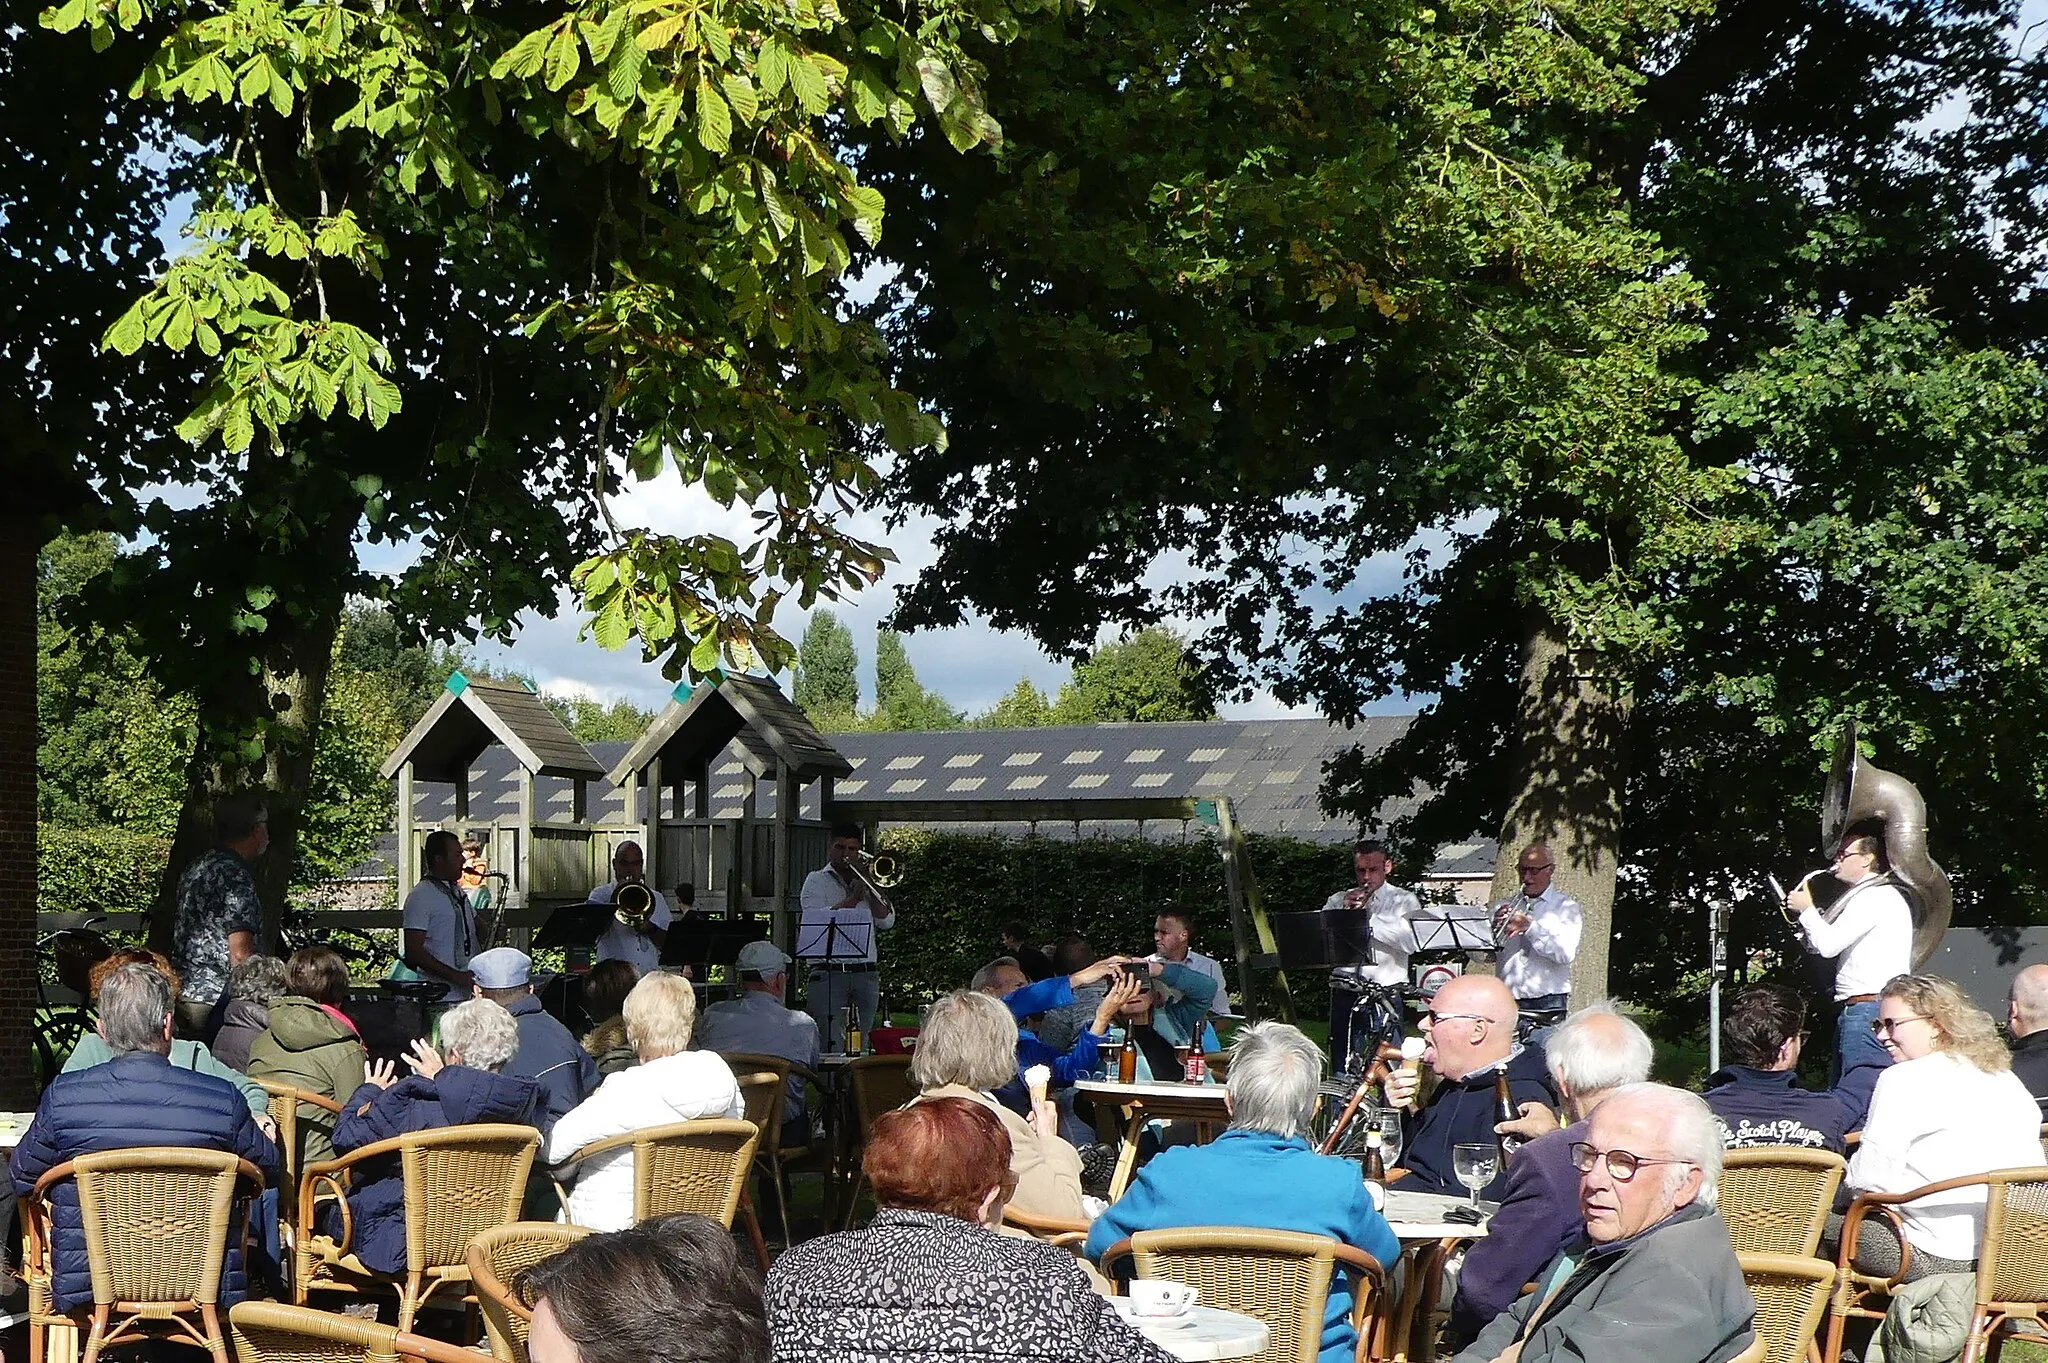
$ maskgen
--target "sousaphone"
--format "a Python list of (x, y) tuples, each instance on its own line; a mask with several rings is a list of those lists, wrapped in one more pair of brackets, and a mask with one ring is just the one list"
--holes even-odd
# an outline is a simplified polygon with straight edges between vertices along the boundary
[(1831, 858), (1845, 835), (1868, 831), (1881, 836), (1890, 881), (1903, 893), (1911, 908), (1914, 927), (1912, 966), (1917, 971), (1932, 957), (1952, 919), (1952, 891), (1945, 872), (1928, 854), (1926, 803), (1915, 785), (1902, 776), (1878, 768), (1860, 757), (1854, 721), (1847, 721), (1840, 734), (1822, 804), (1822, 855)]

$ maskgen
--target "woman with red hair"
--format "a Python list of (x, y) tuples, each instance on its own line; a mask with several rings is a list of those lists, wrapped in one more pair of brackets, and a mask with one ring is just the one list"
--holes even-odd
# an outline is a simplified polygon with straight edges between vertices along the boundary
[(1029, 1358), (1044, 1363), (1163, 1363), (1172, 1357), (1125, 1325), (1106, 1298), (1096, 1295), (1070, 1251), (995, 1231), (1014, 1185), (1008, 1132), (988, 1108), (967, 1099), (939, 1097), (882, 1115), (870, 1129), (862, 1162), (879, 1208), (867, 1229), (822, 1237), (791, 1248), (773, 1265), (765, 1285), (771, 1349), (775, 1363), (828, 1363), (879, 1358), (959, 1363), (975, 1359)]

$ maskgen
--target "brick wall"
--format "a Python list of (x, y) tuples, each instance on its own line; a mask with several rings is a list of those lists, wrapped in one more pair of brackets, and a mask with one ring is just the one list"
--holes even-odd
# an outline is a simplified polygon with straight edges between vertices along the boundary
[(25, 1110), (35, 1105), (30, 1039), (35, 1001), (36, 965), (33, 948), (37, 899), (36, 804), (36, 562), (38, 534), (28, 519), (0, 514), (0, 1110)]

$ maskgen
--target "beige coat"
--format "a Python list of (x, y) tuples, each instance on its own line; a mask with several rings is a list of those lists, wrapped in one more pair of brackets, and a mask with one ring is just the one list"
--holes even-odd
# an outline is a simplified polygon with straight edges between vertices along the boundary
[(953, 1097), (981, 1103), (997, 1114), (1009, 1135), (1012, 1148), (1011, 1168), (1018, 1182), (1011, 1204), (1033, 1214), (1084, 1222), (1090, 1219), (1082, 1204), (1081, 1167), (1079, 1154), (1072, 1144), (1057, 1136), (1045, 1138), (1024, 1118), (993, 1100), (989, 1095), (955, 1083), (926, 1090), (919, 1099)]

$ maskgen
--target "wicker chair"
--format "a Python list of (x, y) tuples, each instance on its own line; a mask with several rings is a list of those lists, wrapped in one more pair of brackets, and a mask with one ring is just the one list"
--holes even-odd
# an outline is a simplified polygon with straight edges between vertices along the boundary
[(1045, 1216), (1020, 1209), (1013, 1205), (1005, 1205), (1002, 1220), (1005, 1225), (1025, 1232), (1035, 1239), (1060, 1247), (1077, 1248), (1086, 1241), (1091, 1223), (1087, 1221)]
[(480, 1355), (469, 1349), (407, 1333), (375, 1322), (299, 1307), (267, 1302), (246, 1302), (232, 1308), (229, 1319), (238, 1363), (476, 1363)]
[(476, 1296), (479, 1303), (492, 1356), (504, 1363), (526, 1363), (528, 1333), (534, 1304), (522, 1292), (520, 1277), (526, 1270), (550, 1258), (593, 1232), (583, 1227), (551, 1222), (518, 1222), (481, 1232), (469, 1245), (467, 1260)]
[(258, 1079), (258, 1083), (269, 1097), (269, 1112), (278, 1129), (278, 1147), (285, 1162), (289, 1185), (295, 1186), (304, 1164), (304, 1149), (301, 1123), (307, 1114), (302, 1110), (310, 1107), (335, 1116), (341, 1113), (341, 1104), (333, 1099), (274, 1080)]
[(1754, 1322), (1759, 1344), (1742, 1357), (1758, 1363), (1799, 1363), (1808, 1356), (1821, 1320), (1827, 1311), (1835, 1280), (1835, 1268), (1829, 1261), (1803, 1256), (1739, 1252), (1737, 1258), (1758, 1310)]
[[(540, 1134), (532, 1127), (509, 1124), (480, 1124), (431, 1129), (376, 1142), (335, 1160), (314, 1163), (304, 1170), (299, 1188), (299, 1224), (308, 1228), (293, 1249), (295, 1303), (304, 1306), (313, 1290), (358, 1291), (397, 1290), (400, 1330), (410, 1330), (422, 1305), (443, 1286), (469, 1287), (466, 1247), (478, 1232), (518, 1220)], [(396, 1154), (402, 1164), (407, 1266), (402, 1283), (370, 1271), (352, 1252), (353, 1226), (345, 1200), (341, 1203), (342, 1232), (338, 1241), (315, 1230), (314, 1206), (322, 1195), (343, 1196), (351, 1172), (366, 1161)]]
[[(743, 1095), (746, 1119), (759, 1127), (762, 1136), (754, 1158), (774, 1187), (785, 1247), (793, 1243), (789, 1213), (789, 1175), (796, 1167), (809, 1161), (812, 1153), (808, 1145), (785, 1146), (782, 1139), (789, 1078), (799, 1073), (825, 1093), (823, 1081), (811, 1070), (779, 1057), (752, 1053), (727, 1055), (726, 1059), (737, 1077)], [(750, 1202), (747, 1215), (753, 1216)]]
[[(846, 1067), (855, 1102), (860, 1140), (846, 1151), (849, 1169), (854, 1164), (854, 1150), (865, 1145), (866, 1135), (875, 1119), (887, 1112), (904, 1106), (917, 1096), (917, 1090), (909, 1075), (911, 1059), (908, 1055), (868, 1055), (851, 1060)], [(853, 1223), (861, 1191), (866, 1185), (866, 1177), (863, 1171), (851, 1181), (844, 1223), (849, 1230)]]
[[(557, 1172), (607, 1153), (630, 1151), (634, 1166), (633, 1222), (678, 1213), (705, 1215), (730, 1229), (742, 1197), (760, 1135), (758, 1127), (743, 1119), (707, 1118), (649, 1128), (590, 1143), (556, 1166)], [(566, 1207), (569, 1193), (564, 1189), (562, 1199)]]
[(235, 1220), (238, 1186), (257, 1193), (264, 1178), (252, 1163), (228, 1152), (182, 1147), (137, 1147), (78, 1156), (45, 1172), (22, 1207), (25, 1227), (24, 1273), (31, 1293), (31, 1357), (41, 1362), (49, 1343), (49, 1330), (61, 1324), (79, 1324), (77, 1314), (59, 1315), (53, 1307), (54, 1267), (48, 1192), (55, 1183), (72, 1180), (77, 1193), (89, 1266), (93, 1301), (82, 1359), (93, 1363), (107, 1346), (143, 1339), (155, 1330), (207, 1350), (221, 1363), (229, 1357), (218, 1306), (227, 1246)]
[(1197, 1287), (1203, 1304), (1250, 1315), (1266, 1323), (1270, 1332), (1267, 1348), (1252, 1357), (1259, 1363), (1316, 1363), (1320, 1351), (1324, 1314), (1334, 1272), (1340, 1263), (1350, 1270), (1355, 1286), (1351, 1318), (1358, 1335), (1358, 1360), (1380, 1356), (1378, 1329), (1387, 1297), (1385, 1270), (1372, 1256), (1325, 1236), (1285, 1231), (1232, 1227), (1199, 1227), (1141, 1232), (1110, 1247), (1101, 1258), (1102, 1272), (1111, 1278), (1118, 1259), (1130, 1254), (1138, 1277), (1172, 1280)]
[(1831, 1152), (1791, 1147), (1751, 1147), (1732, 1150), (1726, 1154), (1717, 1206), (1729, 1226), (1731, 1241), (1737, 1253), (1814, 1257), (1847, 1164), (1842, 1157)]

